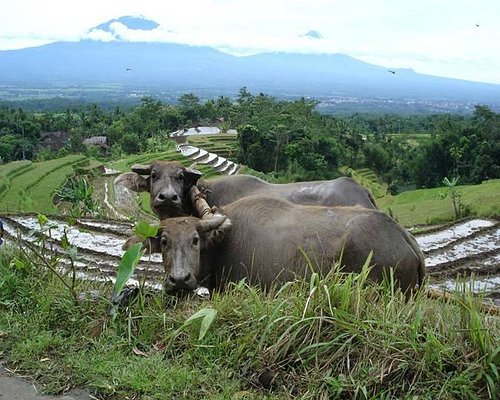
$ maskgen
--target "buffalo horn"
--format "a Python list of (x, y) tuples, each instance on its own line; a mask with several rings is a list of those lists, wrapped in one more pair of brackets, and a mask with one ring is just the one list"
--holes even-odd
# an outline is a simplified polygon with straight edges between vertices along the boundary
[(215, 215), (213, 218), (199, 221), (197, 226), (197, 230), (199, 233), (203, 233), (208, 232), (219, 227), (225, 221), (227, 217), (223, 215)]
[(185, 174), (187, 174), (190, 178), (196, 182), (202, 175), (202, 173), (198, 170), (194, 169), (191, 165), (190, 167), (186, 167), (184, 170)]
[(140, 164), (136, 164), (131, 167), (131, 169), (132, 171), (140, 175), (150, 175), (152, 167), (152, 165), (151, 164), (145, 165)]

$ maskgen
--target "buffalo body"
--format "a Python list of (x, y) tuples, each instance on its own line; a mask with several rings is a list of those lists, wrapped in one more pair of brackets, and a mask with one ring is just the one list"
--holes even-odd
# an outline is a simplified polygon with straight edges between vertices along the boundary
[(285, 184), (270, 184), (254, 176), (244, 175), (227, 176), (212, 180), (198, 181), (201, 176), (200, 172), (191, 168), (187, 168), (175, 162), (157, 161), (148, 165), (134, 165), (131, 172), (120, 175), (114, 183), (138, 192), (146, 191), (150, 193), (151, 209), (162, 219), (195, 214), (189, 194), (190, 188), (195, 184), (206, 194), (208, 205), (219, 207), (224, 206), (242, 198), (253, 195), (270, 196), (281, 198), (296, 204), (309, 205), (340, 206), (353, 206), (358, 205), (366, 208), (377, 209), (374, 198), (368, 190), (351, 179), (346, 177), (325, 181), (300, 182)]
[(423, 254), (412, 236), (388, 216), (378, 210), (357, 207), (301, 206), (276, 197), (250, 196), (236, 201), (222, 208), (223, 214), (204, 221), (194, 217), (180, 217), (162, 220), (159, 236), (150, 242), (151, 250), (162, 253), (165, 272), (167, 292), (192, 289), (199, 285), (222, 289), (228, 281), (236, 282), (244, 278), (251, 284), (258, 284), (265, 288), (298, 278), (307, 277), (311, 271), (308, 258), (316, 271), (326, 274), (340, 260), (344, 272), (359, 272), (370, 254), (372, 268), (369, 277), (375, 281), (380, 281), (392, 271), (397, 284), (404, 291), (420, 286), (425, 274)]

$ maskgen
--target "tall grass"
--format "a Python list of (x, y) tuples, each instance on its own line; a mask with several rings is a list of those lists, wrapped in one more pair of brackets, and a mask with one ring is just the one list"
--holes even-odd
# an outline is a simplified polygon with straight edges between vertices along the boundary
[(500, 318), (482, 314), (468, 287), (464, 287), (459, 301), (451, 303), (429, 299), (422, 292), (406, 300), (390, 283), (376, 285), (367, 281), (367, 273), (342, 275), (334, 272), (325, 277), (313, 273), (309, 281), (292, 282), (267, 293), (242, 282), (230, 285), (224, 293), (215, 293), (209, 301), (190, 299), (163, 299), (160, 294), (150, 294), (122, 309), (113, 321), (107, 319), (106, 313), (112, 288), (110, 284), (80, 281), (76, 289), (83, 294), (92, 289), (98, 289), (102, 295), (97, 301), (89, 300), (76, 305), (60, 282), (38, 266), (27, 263), (15, 249), (5, 247), (0, 254), (0, 350), (11, 366), (34, 376), (52, 392), (60, 392), (73, 385), (83, 385), (105, 398), (131, 397), (149, 399), (181, 398), (246, 399), (278, 398), (327, 399), (331, 398), (384, 399), (422, 398), (437, 399), (498, 399), (500, 356)]

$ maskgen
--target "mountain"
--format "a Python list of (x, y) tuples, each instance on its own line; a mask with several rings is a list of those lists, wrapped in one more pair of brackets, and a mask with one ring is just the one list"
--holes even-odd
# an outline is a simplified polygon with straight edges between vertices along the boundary
[[(432, 104), (438, 102), (466, 108), (478, 103), (500, 107), (500, 85), (464, 81), (419, 74), (410, 69), (391, 69), (363, 62), (342, 54), (305, 54), (273, 52), (241, 57), (233, 56), (208, 47), (200, 47), (168, 43), (144, 43), (117, 41), (82, 40), (78, 42), (57, 42), (39, 47), (5, 51), (0, 51), (0, 98), (16, 99), (20, 90), (26, 97), (26, 89), (52, 90), (59, 95), (58, 88), (72, 88), (72, 96), (91, 91), (96, 96), (107, 92), (105, 88), (112, 87), (115, 96), (127, 96), (133, 91), (160, 96), (166, 94), (193, 92), (205, 98), (223, 95), (235, 95), (240, 88), (245, 86), (252, 92), (262, 92), (281, 97), (310, 96), (325, 101), (362, 103), (366, 101), (407, 104), (418, 102)], [(127, 20), (115, 20), (133, 27), (155, 29), (148, 21)], [(113, 20), (94, 28), (108, 29)]]
[(312, 30), (300, 36), (303, 37), (307, 37), (311, 39), (322, 39), (323, 37), (320, 33), (314, 30)]

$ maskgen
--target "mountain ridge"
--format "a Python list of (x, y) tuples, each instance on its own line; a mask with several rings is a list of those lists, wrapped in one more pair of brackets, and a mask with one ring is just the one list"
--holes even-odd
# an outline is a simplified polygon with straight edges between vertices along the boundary
[(410, 69), (391, 69), (361, 61), (344, 54), (308, 54), (289, 52), (268, 52), (239, 57), (225, 53), (211, 47), (159, 42), (101, 41), (86, 39), (76, 42), (57, 42), (33, 48), (0, 51), (0, 87), (46, 87), (113, 84), (126, 88), (154, 88), (158, 91), (178, 90), (213, 93), (219, 90), (219, 95), (235, 93), (243, 86), (254, 92), (263, 92), (278, 96), (307, 96), (323, 98), (330, 96), (353, 96), (370, 98), (432, 100), (484, 104), (500, 106), (500, 85), (420, 74)]

